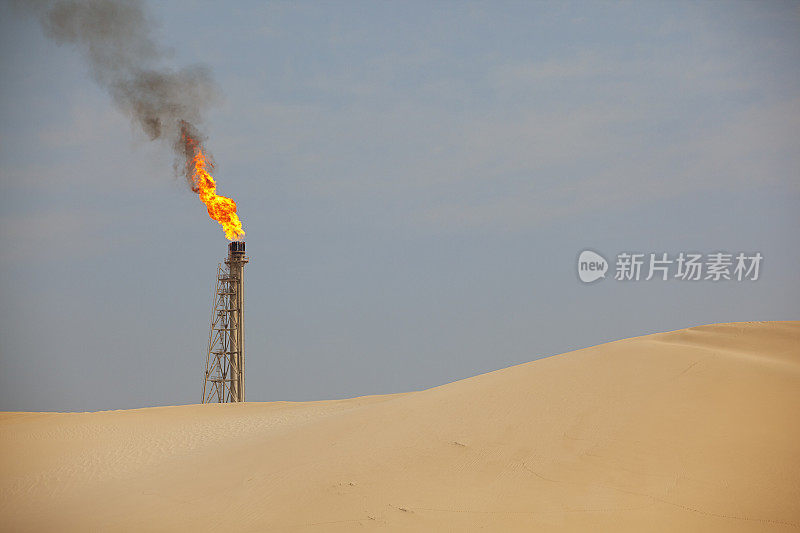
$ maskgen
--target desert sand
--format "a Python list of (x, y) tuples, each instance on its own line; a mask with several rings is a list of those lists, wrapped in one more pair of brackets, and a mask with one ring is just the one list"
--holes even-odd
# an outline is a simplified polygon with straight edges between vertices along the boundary
[(800, 322), (763, 322), (712, 325), (618, 341), (542, 359), (418, 392), (333, 401), (194, 405), (89, 413), (0, 413), (0, 529), (7, 531), (547, 531), (800, 531)]

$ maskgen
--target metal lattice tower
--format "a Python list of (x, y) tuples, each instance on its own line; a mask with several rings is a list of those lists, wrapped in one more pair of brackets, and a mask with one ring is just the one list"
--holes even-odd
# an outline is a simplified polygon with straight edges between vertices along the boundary
[(225, 266), (218, 265), (218, 269), (208, 346), (202, 403), (228, 403), (245, 401), (244, 315), (242, 275), (244, 265), (250, 260), (245, 255), (245, 244), (242, 240), (229, 243)]

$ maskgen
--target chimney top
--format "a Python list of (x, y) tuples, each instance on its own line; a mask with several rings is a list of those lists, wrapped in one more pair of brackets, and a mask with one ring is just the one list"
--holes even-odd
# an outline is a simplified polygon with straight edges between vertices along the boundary
[(231, 254), (245, 254), (245, 241), (233, 241), (228, 244), (229, 252)]

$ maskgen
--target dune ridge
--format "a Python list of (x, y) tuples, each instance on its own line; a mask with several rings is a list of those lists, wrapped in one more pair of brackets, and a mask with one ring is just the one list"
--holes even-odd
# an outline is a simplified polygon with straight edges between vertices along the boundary
[(800, 531), (800, 321), (716, 324), (622, 340), (541, 359), (418, 392), (318, 402), (285, 402), (179, 406), (90, 413), (0, 413), (0, 516), (8, 531), (169, 531), (192, 530), (269, 531), (472, 531)]

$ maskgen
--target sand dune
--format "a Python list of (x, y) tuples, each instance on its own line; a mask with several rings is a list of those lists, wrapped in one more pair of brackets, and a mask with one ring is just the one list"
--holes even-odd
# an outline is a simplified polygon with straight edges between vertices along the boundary
[(0, 529), (7, 531), (372, 531), (594, 531), (800, 531), (800, 322), (766, 322), (707, 326), (614, 342), (520, 365), (420, 392), (320, 402), (182, 406), (79, 414), (0, 413)]

